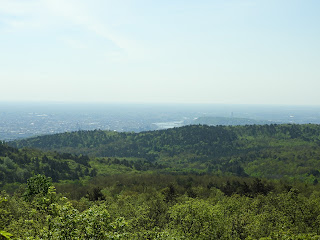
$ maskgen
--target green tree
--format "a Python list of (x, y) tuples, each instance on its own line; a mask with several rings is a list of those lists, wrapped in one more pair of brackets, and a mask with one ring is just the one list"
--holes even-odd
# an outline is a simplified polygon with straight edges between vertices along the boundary
[(49, 189), (52, 185), (52, 181), (51, 178), (47, 178), (46, 176), (39, 174), (28, 179), (27, 182), (26, 190), (24, 195), (27, 200), (29, 200), (36, 195), (40, 194), (40, 195), (44, 196), (48, 193)]

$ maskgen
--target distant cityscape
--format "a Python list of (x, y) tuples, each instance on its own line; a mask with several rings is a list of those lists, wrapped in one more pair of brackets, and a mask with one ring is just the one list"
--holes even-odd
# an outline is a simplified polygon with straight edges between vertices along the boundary
[(0, 103), (0, 140), (7, 141), (41, 135), (58, 133), (71, 131), (100, 129), (102, 130), (138, 132), (163, 129), (193, 124), (230, 125), (278, 123), (320, 123), (320, 107), (312, 106), (307, 107), (303, 106), (272, 106), (242, 105), (162, 105), (141, 104), (139, 105), (127, 104), (57, 104), (49, 103), (45, 104), (17, 103)]

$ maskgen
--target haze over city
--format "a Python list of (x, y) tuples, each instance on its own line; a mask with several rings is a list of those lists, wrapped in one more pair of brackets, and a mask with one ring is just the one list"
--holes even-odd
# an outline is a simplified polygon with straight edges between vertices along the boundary
[(320, 99), (318, 92), (320, 88), (320, 28), (319, 1), (264, 0), (222, 1), (211, 0), (193, 1), (167, 1), (126, 0), (116, 1), (92, 0), (0, 0), (0, 68), (1, 90), (0, 101), (94, 102), (112, 103), (116, 102), (131, 103), (197, 103), (319, 105)]

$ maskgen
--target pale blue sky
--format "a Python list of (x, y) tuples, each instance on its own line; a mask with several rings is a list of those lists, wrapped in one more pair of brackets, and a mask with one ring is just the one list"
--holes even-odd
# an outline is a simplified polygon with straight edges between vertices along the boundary
[(269, 104), (289, 104), (320, 105), (320, 1), (316, 0), (197, 0), (113, 0), (0, 0), (0, 76), (1, 88), (0, 101), (69, 101), (94, 102), (196, 103)]

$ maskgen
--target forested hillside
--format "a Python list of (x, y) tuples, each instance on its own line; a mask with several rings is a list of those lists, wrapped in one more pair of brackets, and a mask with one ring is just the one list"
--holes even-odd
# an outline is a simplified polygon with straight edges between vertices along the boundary
[[(86, 154), (92, 157), (113, 157), (139, 160), (138, 169), (149, 169), (143, 168), (143, 164), (152, 164), (162, 171), (186, 173), (199, 173), (230, 174), (241, 176), (249, 176), (275, 178), (287, 177), (301, 179), (313, 183), (318, 181), (320, 166), (320, 126), (311, 124), (299, 125), (286, 124), (282, 125), (267, 125), (221, 126), (193, 125), (165, 130), (136, 133), (122, 133), (98, 130), (92, 131), (82, 131), (37, 137), (9, 143), (17, 148), (30, 147), (39, 149), (77, 154)], [(110, 160), (102, 158), (101, 162), (109, 163)]]
[(65, 180), (73, 180), (78, 179), (83, 176), (95, 176), (95, 171), (90, 168), (88, 156), (78, 155), (80, 156), (63, 153), (64, 154), (57, 153), (43, 152), (39, 150), (23, 149), (18, 149), (10, 147), (6, 144), (0, 142), (0, 187), (2, 187), (6, 184), (23, 183), (34, 174), (44, 174), (49, 177), (51, 177), (54, 181)]
[[(277, 125), (215, 126), (195, 125), (165, 130), (139, 133), (122, 133), (106, 131), (82, 131), (32, 138), (10, 143), (0, 143), (0, 239), (320, 239), (320, 185), (318, 181), (320, 174), (320, 125), (307, 125)], [(3, 190), (9, 190), (10, 194)]]

